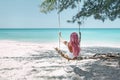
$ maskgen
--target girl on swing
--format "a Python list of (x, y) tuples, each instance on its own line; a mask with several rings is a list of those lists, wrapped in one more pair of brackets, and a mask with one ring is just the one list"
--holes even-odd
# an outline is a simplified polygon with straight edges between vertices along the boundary
[[(65, 53), (59, 49), (57, 48), (54, 49), (60, 54), (60, 55), (68, 60), (76, 60), (79, 55), (80, 51), (80, 46), (81, 34), (79, 31), (79, 35), (80, 35), (78, 38), (78, 34), (75, 32), (71, 33), (70, 37), (70, 41), (69, 42), (64, 40), (63, 39), (61, 35), (61, 31), (59, 34), (60, 39), (61, 43), (62, 41), (64, 45), (65, 43), (66, 47), (67, 45), (68, 51)], [(79, 39), (79, 37), (80, 37), (80, 38)]]

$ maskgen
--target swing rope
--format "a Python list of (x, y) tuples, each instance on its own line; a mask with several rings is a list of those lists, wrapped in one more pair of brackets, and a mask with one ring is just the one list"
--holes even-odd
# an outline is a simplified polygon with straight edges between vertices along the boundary
[[(58, 0), (58, 14), (57, 12), (58, 16), (58, 21), (59, 33), (61, 32), (61, 23), (60, 16), (59, 7), (60, 5)], [(59, 38), (59, 50), (61, 46), (60, 45), (60, 35)]]
[[(81, 36), (80, 25), (80, 19), (78, 17), (78, 21), (79, 33), (80, 40), (81, 40)], [(80, 6), (79, 0), (77, 3), (78, 5), (78, 14), (80, 10), (80, 9), (79, 5)]]

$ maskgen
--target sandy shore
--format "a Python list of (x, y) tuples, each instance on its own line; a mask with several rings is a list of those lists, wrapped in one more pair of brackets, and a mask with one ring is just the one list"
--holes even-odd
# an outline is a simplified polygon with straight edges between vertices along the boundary
[[(79, 61), (72, 61), (68, 62), (55, 52), (54, 47), (58, 46), (58, 44), (54, 43), (44, 44), (46, 43), (35, 43), (21, 42), (0, 40), (0, 80), (120, 80), (120, 67), (119, 69), (118, 61), (114, 60), (107, 60), (91, 59), (87, 59)], [(88, 48), (82, 48), (81, 55), (84, 56), (88, 55), (90, 56), (96, 53), (107, 53), (109, 52), (116, 53), (120, 52), (120, 48), (103, 48), (105, 47), (98, 48), (100, 47), (94, 48), (90, 47)], [(84, 54), (85, 53), (87, 54)]]

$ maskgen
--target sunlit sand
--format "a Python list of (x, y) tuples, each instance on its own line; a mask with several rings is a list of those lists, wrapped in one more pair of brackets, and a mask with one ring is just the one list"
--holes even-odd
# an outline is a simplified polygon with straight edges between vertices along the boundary
[[(53, 48), (59, 45), (56, 43), (39, 43), (21, 42), (11, 41), (5, 40), (1, 40), (0, 43), (0, 80), (119, 80), (120, 78), (120, 70), (118, 62), (120, 61), (111, 60), (107, 61), (109, 60), (91, 59), (87, 59), (76, 61), (71, 61), (69, 62), (60, 56)], [(85, 50), (85, 46), (81, 52), (81, 55), (88, 56), (88, 55), (90, 56), (96, 53), (92, 52), (94, 53), (88, 51), (88, 53), (84, 54), (83, 54)], [(119, 53), (119, 48), (117, 48), (117, 49)], [(71, 70), (66, 70), (67, 68)], [(87, 50), (89, 50), (88, 48)], [(97, 52), (97, 49), (96, 50)]]

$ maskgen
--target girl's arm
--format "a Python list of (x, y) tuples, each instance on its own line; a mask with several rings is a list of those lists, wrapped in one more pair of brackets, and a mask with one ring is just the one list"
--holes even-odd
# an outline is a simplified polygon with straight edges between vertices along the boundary
[(61, 33), (60, 31), (59, 34), (60, 41), (66, 45), (68, 44), (68, 42), (62, 38)]

